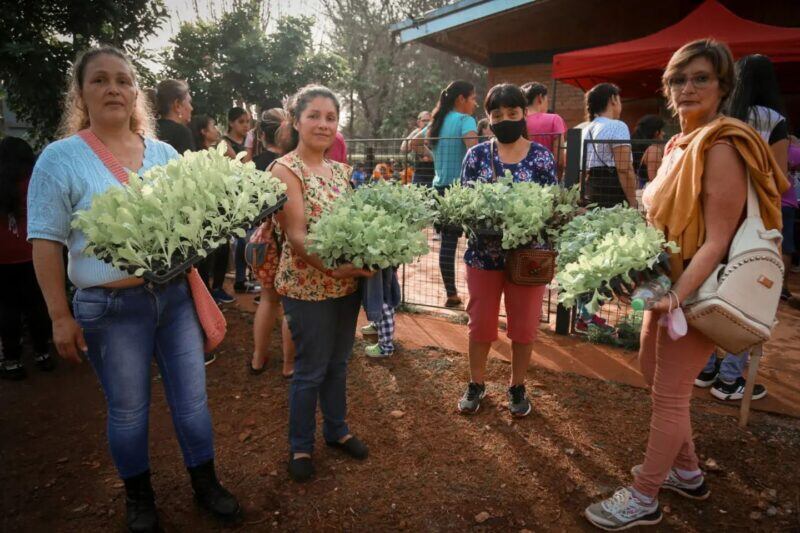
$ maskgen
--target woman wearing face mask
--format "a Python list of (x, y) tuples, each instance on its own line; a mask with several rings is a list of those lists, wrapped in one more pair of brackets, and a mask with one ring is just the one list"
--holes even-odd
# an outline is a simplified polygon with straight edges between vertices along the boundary
[[(507, 334), (512, 342), (512, 371), (508, 392), (510, 413), (516, 417), (526, 416), (531, 410), (524, 383), (538, 326), (545, 286), (526, 286), (510, 283), (505, 274), (505, 252), (498, 237), (470, 239), (465, 255), (468, 291), (470, 382), (458, 405), (461, 414), (473, 414), (478, 411), (485, 392), (485, 370), (489, 350), (498, 333), (498, 322), (501, 296), (504, 296), (508, 320)], [(495, 181), (509, 170), (515, 182), (535, 182), (543, 184), (556, 184), (556, 164), (551, 152), (543, 146), (528, 140), (525, 116), (526, 99), (520, 88), (511, 84), (501, 84), (493, 87), (487, 94), (484, 105), (495, 139), (477, 145), (468, 151), (461, 172), (461, 180), (464, 185)]]
[[(121, 185), (89, 143), (103, 145), (123, 168), (142, 174), (154, 165), (163, 165), (179, 156), (170, 145), (152, 138), (152, 119), (138, 87), (135, 68), (128, 57), (117, 48), (105, 47), (85, 51), (75, 62), (66, 101), (62, 139), (48, 145), (36, 163), (28, 194), (28, 239), (32, 241), (34, 268), (53, 323), (53, 339), (60, 356), (77, 364), (88, 358), (100, 382), (108, 406), (107, 427), (109, 449), (126, 491), (127, 524), (130, 531), (143, 532), (158, 531), (158, 521), (150, 475), (148, 427), (152, 381), (151, 366), (154, 358), (159, 367), (173, 423), (197, 502), (225, 522), (240, 516), (239, 502), (217, 481), (214, 464), (213, 432), (207, 401), (202, 332), (185, 276), (180, 276), (163, 285), (154, 285), (85, 254), (86, 235), (69, 224), (77, 211), (89, 209), (95, 196)], [(66, 297), (65, 272), (77, 288), (71, 314)], [(63, 247), (68, 247), (69, 263), (66, 272), (63, 261)]]
[(674, 341), (659, 323), (660, 318), (696, 292), (726, 256), (735, 233), (744, 219), (749, 181), (757, 195), (760, 213), (766, 229), (779, 229), (781, 225), (780, 197), (789, 185), (767, 144), (756, 132), (741, 121), (724, 117), (721, 112), (734, 84), (734, 66), (731, 52), (725, 44), (709, 39), (688, 43), (673, 54), (662, 77), (664, 94), (670, 108), (679, 118), (681, 131), (669, 141), (656, 176), (642, 195), (648, 223), (664, 232), (668, 241), (675, 241), (681, 248), (670, 256), (672, 291), (644, 314), (639, 357), (642, 373), (651, 390), (652, 408), (646, 452), (642, 464), (632, 466), (632, 482), (609, 497), (588, 507), (584, 514), (593, 525), (612, 531), (659, 523), (663, 516), (657, 499), (661, 489), (667, 489), (693, 501), (709, 498), (710, 490), (700, 469), (693, 439), (690, 408), (694, 380), (715, 345), (706, 336), (690, 326), (686, 335)]
[(583, 130), (583, 139), (585, 143), (587, 178), (586, 187), (588, 200), (603, 207), (610, 207), (626, 201), (631, 207), (636, 207), (636, 190), (637, 180), (632, 161), (629, 130), (626, 124), (619, 120), (622, 109), (620, 90), (616, 85), (609, 83), (601, 83), (592, 88), (586, 95), (586, 106), (587, 118), (592, 122)]

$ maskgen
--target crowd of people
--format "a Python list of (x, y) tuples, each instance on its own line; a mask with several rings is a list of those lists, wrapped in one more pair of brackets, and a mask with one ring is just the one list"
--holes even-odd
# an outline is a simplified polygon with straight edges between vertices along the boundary
[[(366, 356), (392, 357), (394, 313), (400, 298), (394, 269), (375, 272), (346, 264), (331, 269), (305, 247), (308, 228), (347, 190), (373, 180), (389, 179), (432, 187), (441, 195), (456, 183), (492, 182), (509, 172), (517, 182), (556, 183), (563, 177), (566, 122), (548, 110), (547, 87), (540, 83), (494, 85), (481, 101), (485, 118), (476, 121), (477, 95), (474, 85), (458, 80), (444, 88), (432, 112), (422, 111), (400, 150), (412, 156), (414, 165), (382, 163), (382, 168), (349, 167), (345, 140), (339, 132), (340, 104), (334, 92), (320, 85), (305, 86), (284, 104), (268, 102), (255, 122), (243, 106), (229, 109), (224, 136), (210, 115), (193, 115), (191, 88), (181, 80), (164, 80), (151, 92), (140, 89), (135, 67), (126, 55), (113, 47), (86, 50), (74, 63), (59, 140), (48, 145), (37, 159), (24, 141), (7, 137), (0, 142), (0, 267), (5, 275), (2, 305), (3, 378), (24, 378), (21, 343), (22, 319), (28, 323), (38, 369), (52, 370), (51, 343), (64, 360), (90, 361), (107, 400), (108, 445), (126, 490), (127, 525), (131, 531), (155, 531), (158, 523), (148, 452), (151, 362), (157, 363), (193, 492), (199, 504), (225, 523), (241, 518), (239, 500), (217, 480), (212, 425), (206, 393), (203, 336), (184, 275), (162, 285), (144, 281), (84, 253), (85, 235), (70, 224), (76, 211), (89, 208), (93, 197), (120, 184), (87, 138), (97, 140), (122, 167), (140, 174), (185, 152), (227, 143), (229, 155), (270, 171), (287, 186), (285, 207), (273, 218), (233, 242), (234, 292), (260, 295), (254, 323), (254, 349), (247, 365), (252, 376), (265, 372), (271, 335), (281, 319), (283, 374), (288, 380), (288, 473), (297, 482), (313, 478), (317, 403), (322, 411), (324, 443), (359, 461), (367, 458), (370, 450), (347, 424), (347, 373), (362, 305), (370, 322), (361, 332), (379, 337)], [(747, 56), (735, 64), (726, 44), (701, 39), (676, 50), (663, 73), (663, 94), (681, 130), (664, 144), (667, 121), (652, 115), (641, 118), (632, 136), (646, 141), (636, 154), (627, 125), (620, 120), (623, 99), (619, 88), (606, 82), (587, 91), (584, 133), (586, 200), (608, 206), (623, 202), (642, 208), (649, 222), (677, 241), (695, 243), (676, 252), (673, 291), (645, 313), (640, 354), (642, 372), (652, 391), (652, 415), (644, 462), (631, 468), (633, 482), (586, 509), (586, 517), (601, 529), (614, 530), (660, 522), (659, 491), (664, 488), (698, 501), (710, 495), (694, 449), (689, 408), (693, 385), (710, 386), (718, 399), (740, 399), (747, 354), (728, 354), (718, 360), (710, 340), (694, 329), (675, 341), (658, 326), (659, 318), (692, 295), (723, 258), (743, 217), (749, 180), (759, 195), (761, 215), (767, 229), (783, 227), (787, 272), (792, 265), (797, 194), (788, 169), (800, 170), (798, 143), (791, 136), (770, 62), (762, 56)], [(524, 385), (537, 333), (545, 287), (513, 284), (504, 273), (506, 256), (497, 237), (469, 238), (465, 252), (470, 373), (464, 394), (456, 400), (460, 414), (476, 414), (486, 393), (485, 374), (488, 351), (497, 336), (501, 297), (505, 302), (512, 357), (507, 403), (511, 416), (524, 417), (534, 409)], [(224, 287), (231, 250), (222, 246), (200, 264), (201, 275), (219, 306), (234, 300)], [(463, 304), (455, 283), (457, 230), (442, 227), (439, 262), (449, 308)], [(607, 326), (595, 317), (577, 313), (584, 325)], [(67, 278), (75, 290), (71, 304), (68, 299)]]

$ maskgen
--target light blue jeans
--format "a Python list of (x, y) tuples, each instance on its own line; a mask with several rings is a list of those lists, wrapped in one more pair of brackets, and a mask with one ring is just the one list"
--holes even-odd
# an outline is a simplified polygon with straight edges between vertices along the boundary
[[(723, 359), (720, 368), (718, 378), (725, 383), (734, 383), (740, 377), (744, 376), (744, 370), (749, 359), (749, 352), (744, 352), (738, 355), (728, 353)], [(702, 372), (713, 372), (715, 365), (716, 355), (713, 352)]]
[(148, 438), (148, 420), (151, 392), (151, 364), (154, 356), (159, 367), (174, 426), (186, 466), (193, 467), (204, 463), (214, 457), (212, 426), (207, 400), (203, 351), (203, 336), (186, 281), (181, 278), (166, 285), (154, 286), (146, 285), (129, 289), (112, 290), (97, 287), (77, 290), (73, 303), (76, 320), (83, 329), (88, 348), (88, 357), (99, 379), (106, 398), (108, 411), (108, 441), (112, 457), (120, 476), (124, 479), (138, 475), (149, 469)]

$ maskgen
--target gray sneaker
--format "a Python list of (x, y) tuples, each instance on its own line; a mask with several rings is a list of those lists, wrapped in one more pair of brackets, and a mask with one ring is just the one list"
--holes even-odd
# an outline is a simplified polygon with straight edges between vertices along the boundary
[(595, 526), (608, 531), (614, 531), (623, 530), (642, 525), (654, 525), (659, 523), (663, 516), (657, 501), (647, 505), (636, 498), (628, 488), (620, 488), (610, 498), (593, 504), (586, 508), (585, 513), (586, 518)]
[(531, 403), (527, 397), (524, 383), (508, 388), (508, 394), (509, 402), (508, 407), (513, 417), (523, 417), (528, 415), (532, 409)]
[[(673, 467), (669, 472), (665, 480), (662, 484), (662, 487), (677, 493), (687, 498), (697, 500), (704, 500), (708, 498), (711, 492), (708, 486), (705, 482), (703, 473), (689, 480), (682, 478)], [(642, 464), (632, 467), (631, 472), (635, 478), (641, 470)]]
[(481, 401), (485, 396), (485, 384), (479, 384), (472, 382), (470, 382), (466, 391), (459, 401), (458, 406), (459, 412), (463, 414), (473, 414), (477, 413), (480, 407)]

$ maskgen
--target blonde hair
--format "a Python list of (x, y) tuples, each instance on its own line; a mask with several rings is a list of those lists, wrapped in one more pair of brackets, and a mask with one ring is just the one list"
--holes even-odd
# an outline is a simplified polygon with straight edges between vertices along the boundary
[[(68, 88), (64, 104), (64, 111), (60, 128), (60, 137), (67, 137), (89, 127), (90, 121), (81, 93), (87, 66), (92, 60), (101, 55), (110, 55), (121, 59), (130, 69), (134, 85), (138, 89), (137, 75), (136, 70), (130, 59), (123, 51), (111, 46), (102, 46), (85, 50), (79, 54), (74, 63), (68, 84)], [(146, 137), (152, 137), (155, 131), (152, 111), (149, 101), (144, 92), (140, 90), (135, 102), (130, 121), (130, 127), (131, 131)]]
[(717, 78), (722, 96), (718, 110), (723, 108), (733, 89), (735, 76), (734, 70), (735, 66), (732, 54), (727, 44), (713, 39), (708, 38), (693, 41), (684, 45), (672, 55), (665, 69), (662, 79), (662, 88), (664, 96), (668, 103), (668, 107), (674, 114), (678, 114), (672, 98), (672, 93), (669, 86), (669, 80), (696, 58), (706, 58), (712, 65)]

